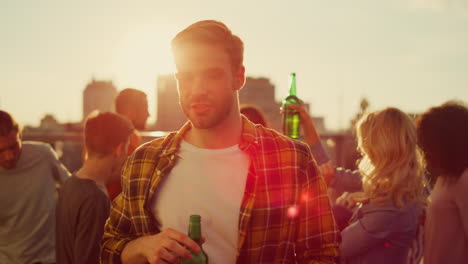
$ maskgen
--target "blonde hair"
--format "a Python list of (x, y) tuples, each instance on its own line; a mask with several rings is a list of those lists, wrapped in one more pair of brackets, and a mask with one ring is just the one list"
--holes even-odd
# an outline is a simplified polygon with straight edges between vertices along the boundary
[(395, 108), (387, 108), (363, 116), (358, 122), (357, 129), (358, 147), (363, 156), (358, 165), (360, 173), (363, 175), (363, 192), (361, 196), (362, 199), (369, 199), (371, 202), (382, 205), (390, 202), (397, 206), (401, 206), (414, 201), (424, 203), (425, 199), (424, 192), (424, 161), (421, 153), (417, 145), (417, 136), (415, 126), (413, 120), (407, 115), (401, 111)]

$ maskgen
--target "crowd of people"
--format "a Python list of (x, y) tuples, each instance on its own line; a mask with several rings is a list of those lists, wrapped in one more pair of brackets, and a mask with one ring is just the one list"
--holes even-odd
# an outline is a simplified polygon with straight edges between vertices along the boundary
[(268, 122), (262, 112), (252, 105), (240, 106), (238, 93), (245, 83), (245, 69), (243, 63), (243, 41), (220, 21), (205, 20), (194, 23), (177, 34), (171, 42), (176, 71), (180, 106), (189, 120), (180, 130), (143, 144), (137, 130), (143, 130), (149, 115), (146, 94), (134, 89), (126, 89), (120, 92), (115, 101), (117, 113), (93, 113), (86, 119), (83, 133), (85, 145), (83, 166), (71, 175), (62, 165), (50, 145), (37, 142), (21, 142), (21, 128), (8, 112), (0, 112), (0, 263), (50, 264), (55, 263), (177, 263), (192, 258), (192, 252), (199, 252), (202, 248), (186, 234), (190, 215), (200, 215), (202, 220), (203, 246), (210, 263), (357, 263), (400, 263), (404, 264), (465, 263), (468, 258), (468, 110), (463, 102), (450, 102), (429, 109), (415, 120), (397, 108), (391, 107), (364, 114), (356, 125), (356, 140), (361, 158), (357, 161), (358, 169), (353, 171), (335, 166), (328, 156), (310, 115), (302, 105), (290, 105), (299, 113), (303, 134), (302, 140), (291, 139), (268, 127)]

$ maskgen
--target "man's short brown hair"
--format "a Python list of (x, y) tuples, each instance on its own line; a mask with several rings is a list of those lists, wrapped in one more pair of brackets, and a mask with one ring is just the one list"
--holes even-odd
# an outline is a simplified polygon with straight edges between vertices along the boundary
[(131, 88), (127, 88), (119, 92), (115, 100), (115, 108), (117, 113), (122, 114), (123, 114), (131, 109), (133, 109), (139, 104), (141, 104), (143, 98), (145, 101), (147, 97), (145, 93), (139, 90)]
[(109, 112), (97, 113), (93, 112), (88, 117), (85, 124), (85, 132), (84, 134), (86, 147), (89, 155), (105, 156), (115, 151), (118, 145), (127, 141), (134, 129), (132, 123), (126, 118), (118, 114)]
[(239, 70), (243, 65), (243, 58), (244, 46), (242, 41), (238, 36), (234, 35), (228, 27), (220, 21), (212, 20), (204, 20), (195, 23), (189, 26), (174, 37), (171, 43), (173, 52), (176, 53), (177, 51), (183, 44), (200, 43), (212, 44), (222, 46), (229, 55), (231, 59), (231, 63), (233, 70)]
[(5, 136), (9, 135), (11, 131), (18, 131), (19, 133), (20, 128), (18, 124), (14, 118), (8, 113), (0, 110), (0, 136)]

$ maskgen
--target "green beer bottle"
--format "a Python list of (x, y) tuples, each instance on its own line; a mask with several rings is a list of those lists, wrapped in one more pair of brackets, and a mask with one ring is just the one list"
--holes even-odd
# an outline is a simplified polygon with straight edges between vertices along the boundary
[(192, 253), (192, 259), (190, 260), (186, 260), (184, 259), (179, 263), (184, 264), (207, 264), (208, 262), (208, 258), (202, 247), (201, 223), (201, 216), (199, 215), (192, 215), (190, 216), (189, 227), (188, 236), (193, 240), (198, 243), (201, 249), (201, 251), (197, 253), (193, 252)]
[(300, 134), (300, 119), (298, 111), (289, 108), (289, 104), (295, 104), (300, 105), (300, 101), (296, 94), (296, 74), (291, 72), (290, 77), (290, 84), (289, 95), (284, 99), (282, 103), (283, 113), (283, 133), (287, 136), (294, 138), (299, 138)]

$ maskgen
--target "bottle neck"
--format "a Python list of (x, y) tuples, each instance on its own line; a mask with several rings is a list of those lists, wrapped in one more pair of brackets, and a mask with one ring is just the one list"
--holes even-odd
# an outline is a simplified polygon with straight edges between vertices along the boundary
[(190, 222), (189, 227), (189, 229), (188, 234), (190, 238), (198, 243), (202, 242), (201, 241), (201, 227), (200, 222), (196, 223)]
[(291, 75), (290, 78), (290, 86), (289, 93), (290, 97), (291, 95), (293, 96), (297, 96), (296, 91), (296, 80), (295, 75)]

